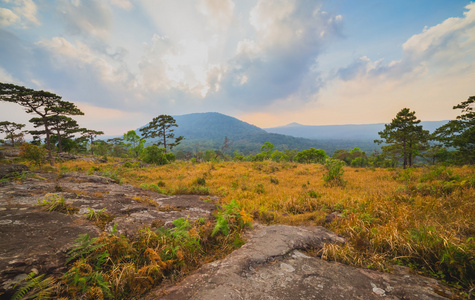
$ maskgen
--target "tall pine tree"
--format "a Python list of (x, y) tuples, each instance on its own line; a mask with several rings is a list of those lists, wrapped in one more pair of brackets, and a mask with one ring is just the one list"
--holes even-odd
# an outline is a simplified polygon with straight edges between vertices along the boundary
[(414, 111), (411, 112), (409, 108), (403, 108), (389, 124), (385, 124), (385, 129), (378, 133), (383, 140), (375, 140), (375, 142), (379, 144), (384, 143), (388, 145), (382, 147), (383, 152), (392, 156), (399, 156), (403, 161), (403, 167), (412, 166), (415, 158), (419, 153), (422, 150), (426, 149), (428, 145), (427, 142), (429, 138), (429, 131), (423, 129), (421, 125), (416, 125), (420, 123), (420, 122), (415, 115)]

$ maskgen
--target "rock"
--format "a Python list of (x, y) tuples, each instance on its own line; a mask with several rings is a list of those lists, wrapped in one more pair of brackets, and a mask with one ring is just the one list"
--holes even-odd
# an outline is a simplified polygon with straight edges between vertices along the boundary
[[(23, 276), (36, 269), (40, 274), (60, 274), (65, 271), (66, 254), (73, 244), (78, 235), (87, 233), (92, 236), (98, 236), (102, 231), (96, 223), (85, 219), (84, 214), (91, 209), (97, 212), (104, 208), (109, 217), (108, 223), (101, 226), (110, 232), (115, 223), (118, 232), (131, 237), (145, 225), (154, 228), (168, 224), (179, 218), (188, 218), (192, 220), (212, 217), (212, 212), (216, 209), (215, 205), (202, 201), (199, 195), (169, 196), (127, 185), (116, 184), (112, 179), (95, 175), (87, 175), (76, 173), (66, 173), (59, 178), (53, 173), (40, 173), (34, 178), (26, 178), (20, 183), (13, 181), (3, 182), (0, 186), (0, 298), (11, 296), (12, 288)], [(43, 211), (38, 205), (38, 200), (51, 199), (51, 193), (55, 194), (79, 212), (72, 215)]]
[(258, 228), (253, 232), (245, 245), (222, 260), (205, 265), (176, 286), (165, 289), (156, 288), (142, 299), (155, 299), (256, 299), (382, 299), (446, 299), (436, 294), (435, 290), (445, 290), (434, 280), (416, 276), (392, 274), (357, 268), (308, 256), (299, 250), (307, 248), (321, 248), (324, 243), (343, 243), (343, 239), (321, 227), (304, 228), (279, 225)]
[(0, 178), (5, 178), (17, 175), (30, 170), (28, 166), (20, 164), (1, 164), (0, 167)]

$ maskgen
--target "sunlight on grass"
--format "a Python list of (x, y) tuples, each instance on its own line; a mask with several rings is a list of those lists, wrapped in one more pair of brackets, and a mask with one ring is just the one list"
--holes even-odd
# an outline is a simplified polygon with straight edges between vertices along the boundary
[[(277, 163), (273, 162), (244, 162), (194, 163), (180, 161), (169, 165), (141, 167), (113, 162), (100, 165), (102, 171), (114, 171), (123, 183), (136, 186), (157, 185), (162, 193), (174, 194), (183, 191), (193, 192), (193, 187), (207, 189), (211, 195), (219, 196), (219, 205), (229, 204), (234, 199), (240, 204), (244, 211), (257, 221), (270, 224), (277, 223), (296, 225), (322, 225), (347, 238), (349, 242), (343, 246), (328, 245), (318, 254), (327, 260), (336, 260), (354, 265), (383, 270), (389, 269), (391, 265), (400, 264), (412, 267), (422, 272), (450, 282), (453, 286), (467, 288), (473, 285), (473, 273), (475, 269), (475, 173), (473, 167), (453, 167), (449, 169), (423, 168), (405, 170), (399, 169), (370, 169), (345, 167), (343, 178), (347, 183), (342, 186), (328, 186), (323, 179), (325, 168), (318, 164)], [(94, 164), (85, 162), (63, 162), (63, 168), (73, 171), (88, 171)], [(325, 222), (326, 215), (336, 211), (342, 216), (331, 222)]]

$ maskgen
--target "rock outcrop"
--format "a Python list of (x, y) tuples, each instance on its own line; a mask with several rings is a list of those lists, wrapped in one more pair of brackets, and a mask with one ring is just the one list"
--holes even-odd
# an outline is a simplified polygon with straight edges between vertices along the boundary
[[(214, 204), (202, 201), (199, 196), (192, 195), (178, 196), (168, 196), (127, 185), (116, 184), (112, 179), (95, 175), (87, 175), (76, 173), (66, 173), (59, 177), (52, 173), (42, 173), (26, 179), (20, 183), (13, 181), (0, 182), (0, 299), (8, 299), (8, 292), (15, 284), (33, 270), (49, 274), (61, 274), (64, 270), (66, 254), (79, 234), (88, 234), (93, 237), (99, 235), (102, 229), (111, 230), (115, 223), (119, 233), (131, 236), (145, 225), (152, 227), (167, 225), (181, 217), (187, 217), (191, 220), (210, 217), (216, 208)], [(53, 192), (56, 198), (65, 199), (65, 203), (76, 211), (74, 214), (44, 211), (38, 204), (38, 200), (50, 200)], [(110, 219), (103, 228), (99, 228), (96, 223), (85, 219), (84, 215), (92, 210), (99, 211), (104, 208)], [(24, 169), (15, 167), (14, 171)], [(8, 170), (14, 170), (9, 166)]]
[(204, 299), (208, 300), (231, 299), (382, 299), (446, 299), (438, 294), (448, 292), (434, 280), (406, 273), (392, 274), (357, 268), (308, 256), (300, 250), (309, 248), (316, 249), (321, 248), (324, 243), (342, 243), (343, 239), (321, 227), (303, 228), (279, 225), (261, 227), (254, 231), (245, 245), (222, 260), (207, 264), (177, 285), (165, 290), (157, 288), (147, 295), (143, 300), (160, 299)]
[(0, 164), (0, 179), (15, 176), (24, 172), (26, 172), (30, 170), (27, 166), (20, 164)]

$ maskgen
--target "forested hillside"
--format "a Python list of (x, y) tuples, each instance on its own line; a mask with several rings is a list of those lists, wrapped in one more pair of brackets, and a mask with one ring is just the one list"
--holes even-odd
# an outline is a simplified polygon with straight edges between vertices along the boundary
[[(326, 137), (321, 139), (315, 140), (288, 135), (274, 133), (270, 133), (258, 127), (229, 116), (218, 113), (195, 113), (174, 117), (178, 126), (175, 130), (176, 136), (184, 136), (185, 138), (181, 143), (174, 151), (196, 152), (212, 149), (224, 149), (229, 153), (236, 151), (246, 154), (260, 151), (260, 147), (266, 142), (270, 142), (279, 150), (291, 149), (304, 150), (311, 147), (323, 149), (328, 155), (339, 149), (351, 149), (357, 147), (367, 152), (371, 152), (380, 146), (373, 144), (373, 139), (355, 139), (347, 140), (336, 136)], [(227, 147), (223, 147), (226, 137), (228, 140)]]

